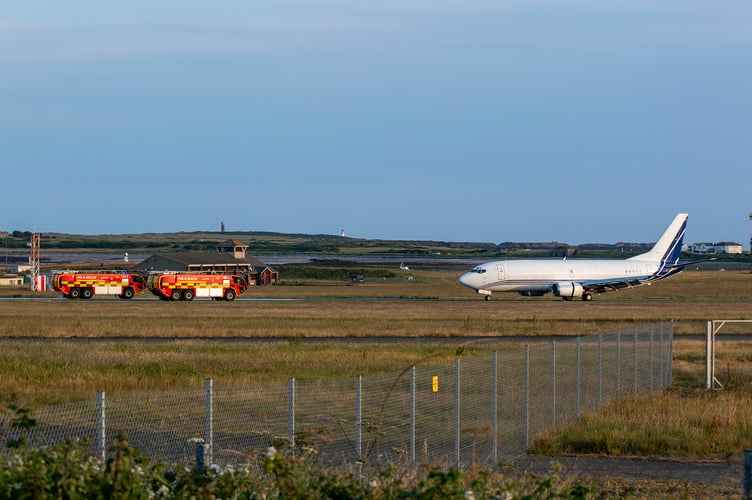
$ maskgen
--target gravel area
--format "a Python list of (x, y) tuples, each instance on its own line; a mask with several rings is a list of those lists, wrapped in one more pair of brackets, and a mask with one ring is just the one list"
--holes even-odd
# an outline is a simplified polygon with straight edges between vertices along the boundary
[(567, 478), (591, 478), (602, 479), (606, 478), (625, 481), (654, 481), (715, 486), (740, 495), (742, 491), (743, 469), (742, 457), (733, 457), (729, 460), (688, 460), (657, 458), (590, 456), (565, 456), (553, 457), (527, 456), (516, 460), (506, 466), (511, 473), (542, 475), (549, 474), (554, 463), (559, 463), (559, 476)]

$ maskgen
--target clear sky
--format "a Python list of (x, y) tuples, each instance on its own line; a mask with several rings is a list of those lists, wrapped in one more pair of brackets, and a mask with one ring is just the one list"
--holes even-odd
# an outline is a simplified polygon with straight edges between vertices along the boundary
[(691, 214), (686, 241), (736, 241), (748, 248), (752, 202), (752, 1), (640, 0), (382, 0), (375, 2), (336, 0), (140, 0), (124, 1), (6, 2), (0, 12), (0, 159), (1, 163), (0, 229), (95, 234), (219, 230), (223, 220), (228, 230), (339, 234), (367, 238), (493, 242), (518, 241), (604, 242), (656, 240), (678, 211)]

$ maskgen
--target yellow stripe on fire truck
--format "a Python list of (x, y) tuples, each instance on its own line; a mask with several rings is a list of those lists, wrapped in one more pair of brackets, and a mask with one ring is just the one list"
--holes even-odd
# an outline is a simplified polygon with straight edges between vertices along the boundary
[(212, 283), (208, 284), (200, 282), (190, 283), (185, 282), (183, 283), (175, 284), (171, 284), (167, 285), (167, 288), (174, 289), (199, 288), (223, 288), (226, 286), (219, 283)]
[(110, 286), (116, 286), (121, 284), (121, 281), (110, 281), (91, 279), (89, 280), (74, 280), (70, 281), (66, 280), (61, 280), (61, 285), (72, 286)]

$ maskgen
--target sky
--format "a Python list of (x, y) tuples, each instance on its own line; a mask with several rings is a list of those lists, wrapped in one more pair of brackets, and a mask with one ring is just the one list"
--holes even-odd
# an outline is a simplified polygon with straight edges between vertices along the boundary
[(334, 0), (141, 0), (123, 1), (7, 2), (0, 13), (0, 230), (101, 234), (219, 230), (223, 221), (227, 230), (346, 235), (358, 238), (489, 242), (558, 241), (573, 244), (655, 241), (679, 211), (690, 215), (686, 241), (735, 241), (749, 249), (752, 169), (752, 3), (747, 1), (641, 0), (385, 0), (377, 2)]

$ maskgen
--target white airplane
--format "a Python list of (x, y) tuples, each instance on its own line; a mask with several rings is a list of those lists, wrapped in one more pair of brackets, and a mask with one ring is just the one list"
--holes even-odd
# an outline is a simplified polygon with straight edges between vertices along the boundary
[(525, 296), (541, 296), (549, 292), (568, 301), (578, 297), (585, 301), (592, 300), (593, 293), (600, 293), (647, 284), (680, 273), (688, 263), (679, 263), (682, 242), (686, 229), (688, 214), (679, 213), (650, 251), (627, 259), (573, 259), (569, 260), (537, 259), (503, 260), (480, 264), (458, 278), (461, 283), (490, 299), (492, 292), (515, 292)]

